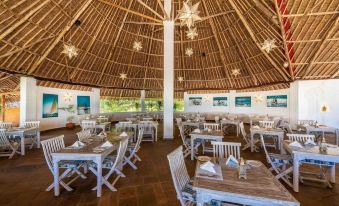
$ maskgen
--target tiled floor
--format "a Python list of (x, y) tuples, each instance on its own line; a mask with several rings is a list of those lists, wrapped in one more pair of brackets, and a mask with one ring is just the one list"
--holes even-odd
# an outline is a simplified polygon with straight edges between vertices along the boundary
[[(94, 175), (90, 174), (87, 180), (79, 179), (71, 185), (75, 190), (71, 192), (62, 190), (60, 197), (54, 197), (52, 192), (46, 192), (45, 189), (52, 181), (52, 175), (48, 169), (44, 159), (42, 150), (34, 149), (28, 151), (26, 156), (22, 157), (17, 155), (11, 160), (0, 158), (0, 205), (14, 205), (18, 206), (27, 205), (33, 206), (40, 205), (88, 205), (151, 206), (160, 205), (174, 206), (179, 205), (172, 182), (167, 161), (166, 155), (175, 148), (181, 144), (179, 137), (172, 141), (160, 140), (156, 143), (143, 142), (140, 152), (140, 156), (143, 161), (138, 163), (138, 170), (134, 170), (127, 166), (124, 171), (127, 177), (119, 180), (116, 186), (119, 190), (116, 192), (112, 192), (103, 186), (103, 195), (100, 199), (96, 197), (96, 192), (89, 189), (96, 185), (96, 179)], [(339, 206), (339, 186), (337, 183), (332, 190), (319, 185), (301, 185), (300, 193), (292, 193), (301, 203), (301, 205), (314, 205)], [(61, 129), (43, 133), (43, 138), (46, 139), (57, 135), (64, 134), (66, 145), (69, 145), (76, 140), (75, 130), (70, 130)], [(241, 154), (246, 159), (256, 159), (264, 161), (264, 157), (263, 153), (252, 153), (246, 151)], [(187, 159), (186, 163), (190, 174), (193, 175), (195, 162)], [(224, 141), (238, 141), (241, 139), (233, 135), (227, 135)], [(339, 176), (339, 172), (337, 172), (337, 179)]]

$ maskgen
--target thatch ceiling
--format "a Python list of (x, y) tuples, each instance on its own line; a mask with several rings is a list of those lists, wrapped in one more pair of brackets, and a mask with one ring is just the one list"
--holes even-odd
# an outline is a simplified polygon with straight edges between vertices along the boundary
[[(44, 81), (49, 81), (100, 87), (111, 91), (106, 94), (122, 94), (110, 90), (119, 89), (161, 91), (163, 82), (163, 31), (162, 20), (163, 12), (160, 0), (133, 0), (129, 1), (107, 0), (0, 0), (0, 70), (6, 72), (33, 76)], [(338, 26), (339, 0), (202, 0), (199, 9), (203, 20), (197, 23), (198, 38), (191, 40), (187, 39), (185, 35), (186, 28), (177, 24), (175, 34), (175, 91), (200, 90), (222, 90), (259, 88), (275, 84), (283, 85), (296, 79), (318, 79), (337, 78), (339, 74), (339, 37)], [(62, 52), (64, 43), (71, 42), (80, 50), (78, 57), (69, 60)], [(267, 38), (277, 40), (278, 47), (268, 54), (259, 47)], [(132, 49), (132, 45), (135, 40), (142, 41), (143, 49), (137, 52)], [(175, 0), (173, 4), (175, 12), (182, 7), (182, 1)], [(189, 57), (184, 54), (187, 47), (193, 47), (194, 55)], [(241, 74), (236, 77), (232, 75), (232, 69), (240, 69)], [(120, 73), (127, 73), (127, 80), (119, 79)], [(177, 81), (178, 77), (184, 77), (184, 83)], [(289, 63), (287, 67), (283, 66), (285, 62)]]

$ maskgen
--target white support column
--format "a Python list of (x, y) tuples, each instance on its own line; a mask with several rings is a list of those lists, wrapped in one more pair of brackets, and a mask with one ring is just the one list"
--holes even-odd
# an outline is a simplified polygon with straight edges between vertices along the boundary
[(24, 122), (27, 121), (37, 120), (37, 90), (36, 79), (29, 77), (21, 77), (20, 80), (20, 125), (23, 125)]
[(100, 113), (100, 89), (98, 88), (92, 88), (92, 92), (93, 94), (91, 100), (91, 114), (96, 115)]
[(146, 110), (145, 105), (146, 107), (145, 102), (145, 90), (141, 90), (140, 96), (141, 104), (141, 112), (146, 112)]
[[(164, 139), (174, 139), (173, 130), (174, 125), (173, 120), (173, 116), (174, 108), (173, 110), (174, 100), (174, 27), (174, 21), (163, 21), (164, 27), (164, 79), (163, 83), (164, 83), (163, 89), (164, 89), (163, 93), (164, 103), (164, 119), (163, 123), (164, 127), (163, 129), (164, 133)], [(164, 5), (165, 11), (169, 14), (171, 14), (171, 8), (172, 0), (165, 0)]]

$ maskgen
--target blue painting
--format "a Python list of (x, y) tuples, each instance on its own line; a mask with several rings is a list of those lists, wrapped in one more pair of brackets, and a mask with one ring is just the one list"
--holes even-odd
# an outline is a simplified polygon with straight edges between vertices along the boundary
[(228, 105), (227, 101), (227, 97), (213, 97), (213, 106), (223, 106), (227, 107)]
[(77, 96), (77, 110), (79, 115), (86, 114), (90, 114), (90, 96)]
[(58, 95), (52, 94), (43, 94), (43, 105), (42, 118), (45, 118), (58, 117)]
[(245, 96), (247, 97), (235, 97), (235, 107), (251, 107), (251, 97), (249, 96)]
[(267, 96), (267, 107), (287, 107), (287, 95), (276, 95), (274, 96)]

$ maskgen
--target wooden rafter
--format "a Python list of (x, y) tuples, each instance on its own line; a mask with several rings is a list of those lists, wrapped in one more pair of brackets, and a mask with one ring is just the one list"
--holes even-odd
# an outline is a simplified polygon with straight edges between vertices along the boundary
[(257, 47), (262, 53), (266, 58), (274, 67), (285, 80), (288, 81), (290, 76), (282, 66), (278, 66), (274, 61), (266, 52), (262, 50), (260, 45), (254, 33), (250, 27), (249, 24), (243, 15), (235, 4), (233, 0), (230, 0), (228, 1), (234, 10), (236, 11), (237, 15), (240, 19), (252, 39)]
[(146, 8), (151, 12), (157, 16), (162, 20), (164, 20), (164, 17), (159, 14), (154, 10), (151, 8), (145, 3), (141, 0), (137, 0), (137, 2), (144, 6)]
[(89, 0), (84, 3), (70, 22), (67, 26), (63, 28), (63, 29), (44, 53), (38, 60), (38, 61), (34, 63), (32, 67), (29, 69), (27, 73), (30, 74), (34, 73), (37, 68), (53, 49), (60, 41), (69, 30), (74, 24), (75, 22), (80, 16), (88, 7), (92, 2), (94, 0)]

